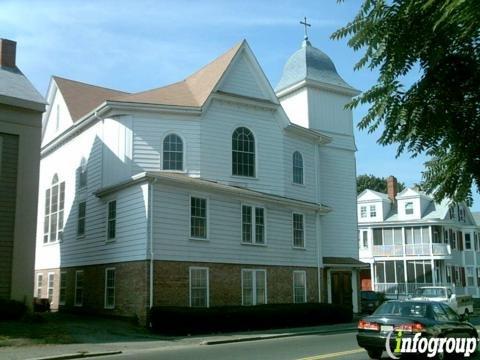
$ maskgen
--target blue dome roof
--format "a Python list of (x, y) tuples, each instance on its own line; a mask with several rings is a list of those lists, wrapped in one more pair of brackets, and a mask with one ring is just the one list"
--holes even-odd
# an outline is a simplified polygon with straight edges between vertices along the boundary
[(324, 83), (354, 90), (351, 86), (342, 79), (337, 72), (335, 66), (330, 58), (322, 51), (312, 46), (308, 40), (304, 40), (301, 48), (290, 57), (284, 67), (281, 79), (275, 89), (276, 93), (306, 79), (313, 80)]

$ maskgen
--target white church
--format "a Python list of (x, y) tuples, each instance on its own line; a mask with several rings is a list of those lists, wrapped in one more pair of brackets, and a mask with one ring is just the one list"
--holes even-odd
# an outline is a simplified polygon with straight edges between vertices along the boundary
[(275, 303), (332, 302), (359, 309), (359, 269), (365, 266), (358, 259), (356, 197), (356, 168), (352, 113), (343, 106), (359, 93), (340, 77), (331, 59), (305, 39), (300, 48), (287, 61), (279, 84), (273, 89), (246, 41), (240, 43), (184, 80), (140, 93), (128, 93), (56, 77), (52, 77), (47, 96), (48, 105), (43, 124), (36, 252), (35, 297), (50, 299), (52, 307), (124, 316), (136, 316), (143, 320), (150, 306), (163, 305), (202, 307)]

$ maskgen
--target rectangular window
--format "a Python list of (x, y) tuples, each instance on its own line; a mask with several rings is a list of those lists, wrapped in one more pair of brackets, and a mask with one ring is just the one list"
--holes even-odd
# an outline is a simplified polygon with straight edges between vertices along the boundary
[(405, 214), (408, 215), (412, 215), (414, 213), (413, 202), (408, 202), (406, 203), (405, 204)]
[(306, 288), (306, 272), (304, 271), (294, 271), (293, 274), (293, 291), (294, 303), (306, 303), (307, 301)]
[(362, 240), (363, 246), (364, 248), (368, 248), (368, 231), (364, 230), (363, 232), (362, 230)]
[(86, 212), (86, 201), (85, 201), (78, 203), (78, 210), (77, 229), (77, 236), (83, 236), (85, 233)]
[(195, 197), (191, 197), (190, 201), (191, 205), (190, 230), (191, 229), (190, 235), (192, 238), (207, 239), (207, 199)]
[(375, 262), (375, 274), (376, 278), (375, 278), (377, 283), (385, 283), (385, 266), (384, 262)]
[(62, 271), (60, 274), (60, 279), (59, 298), (59, 305), (65, 305), (66, 301), (66, 287), (67, 273), (66, 271)]
[(367, 216), (367, 207), (365, 206), (361, 206), (360, 210), (361, 218), (366, 218)]
[(376, 245), (383, 245), (383, 242), (382, 229), (373, 229), (373, 244)]
[(48, 274), (48, 278), (47, 291), (49, 302), (52, 303), (53, 301), (54, 285), (55, 275), (53, 272), (49, 272)]
[(105, 302), (104, 307), (107, 309), (114, 309), (115, 307), (115, 268), (106, 268), (105, 271)]
[(190, 305), (192, 307), (209, 307), (209, 269), (207, 268), (190, 267)]
[(37, 286), (36, 297), (38, 298), (42, 298), (42, 294), (43, 280), (43, 275), (42, 273), (38, 273), (37, 276)]
[(470, 233), (466, 233), (464, 234), (465, 240), (465, 249), (468, 250), (472, 250), (471, 237)]
[(107, 219), (107, 240), (114, 240), (116, 236), (116, 212), (117, 214), (116, 207), (116, 200), (111, 200), (113, 201), (109, 201), (107, 206), (108, 210)]
[(466, 274), (467, 286), (474, 286), (474, 282), (475, 272), (474, 267), (466, 267)]
[[(446, 266), (446, 279), (447, 283), (452, 283), (452, 270), (451, 266)], [(480, 268), (479, 269), (480, 271)], [(480, 272), (479, 273), (480, 275)]]
[[(265, 212), (264, 208), (260, 207), (255, 207), (247, 205), (242, 205), (242, 242), (252, 244), (265, 244)], [(255, 215), (253, 217), (253, 211)]]
[(305, 241), (304, 220), (304, 215), (302, 214), (297, 213), (293, 213), (293, 245), (294, 247), (303, 248), (305, 247)]
[(266, 282), (266, 270), (249, 270), (244, 269), (242, 272), (242, 305), (258, 305), (267, 303)]
[(83, 306), (84, 294), (83, 290), (84, 282), (84, 274), (82, 270), (77, 270), (75, 273), (75, 294), (74, 305), (77, 306)]
[(65, 191), (65, 182), (58, 183), (58, 181), (55, 177), (55, 183), (51, 188), (46, 190), (45, 195), (45, 203), (44, 226), (44, 232), (43, 243), (61, 241), (63, 237), (63, 219), (64, 213)]
[(376, 217), (376, 206), (374, 205), (370, 205), (370, 217)]

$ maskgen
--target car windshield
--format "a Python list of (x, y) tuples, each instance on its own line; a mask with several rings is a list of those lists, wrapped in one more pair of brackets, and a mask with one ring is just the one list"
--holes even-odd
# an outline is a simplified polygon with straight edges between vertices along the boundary
[(369, 300), (376, 300), (377, 298), (377, 294), (374, 292), (362, 292), (361, 295), (362, 299)]
[(384, 315), (405, 316), (412, 317), (410, 316), (421, 317), (425, 317), (427, 312), (427, 305), (423, 303), (409, 302), (387, 302), (380, 306), (374, 313), (374, 315)]
[(415, 296), (420, 297), (434, 298), (439, 297), (445, 297), (445, 290), (441, 288), (421, 288), (415, 290)]

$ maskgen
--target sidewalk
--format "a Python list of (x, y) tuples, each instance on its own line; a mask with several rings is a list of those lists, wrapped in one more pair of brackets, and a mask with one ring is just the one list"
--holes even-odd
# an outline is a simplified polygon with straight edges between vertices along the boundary
[(185, 337), (166, 337), (153, 341), (139, 341), (107, 343), (93, 343), (55, 345), (13, 346), (4, 347), (0, 348), (0, 358), (12, 360), (37, 359), (56, 359), (79, 358), (83, 357), (107, 355), (120, 352), (161, 348), (169, 348), (190, 346), (197, 345), (213, 345), (234, 342), (251, 341), (285, 337), (298, 336), (313, 334), (324, 334), (356, 331), (356, 323), (346, 323), (348, 324), (327, 325), (311, 327), (296, 328), (234, 333), (228, 334)]

